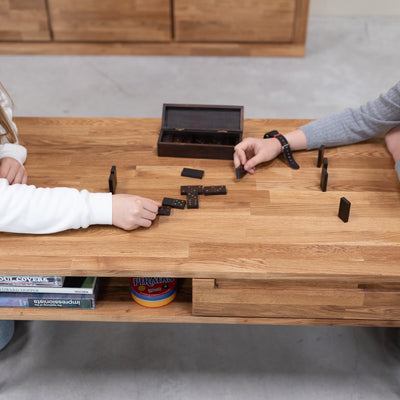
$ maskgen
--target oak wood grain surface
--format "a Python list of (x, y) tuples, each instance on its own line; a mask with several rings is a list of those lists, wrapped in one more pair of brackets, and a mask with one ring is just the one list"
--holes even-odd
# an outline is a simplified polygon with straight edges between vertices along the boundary
[[(112, 165), (116, 165), (118, 178), (117, 193), (131, 193), (160, 200), (164, 197), (186, 198), (180, 195), (180, 185), (227, 185), (227, 196), (199, 196), (199, 209), (172, 210), (171, 216), (159, 216), (151, 228), (127, 232), (111, 226), (98, 226), (50, 235), (24, 235), (0, 233), (1, 274), (41, 274), (103, 276), (167, 276), (197, 278), (240, 279), (301, 279), (351, 281), (365, 283), (398, 282), (400, 278), (399, 258), (400, 252), (400, 189), (391, 158), (381, 139), (354, 145), (326, 150), (325, 155), (329, 160), (328, 192), (321, 192), (319, 187), (320, 169), (316, 167), (317, 151), (295, 153), (300, 170), (291, 170), (281, 157), (258, 168), (255, 174), (236, 180), (232, 161), (157, 157), (156, 143), (161, 123), (160, 119), (17, 118), (21, 142), (27, 147), (29, 156), (26, 164), (30, 184), (42, 187), (67, 186), (97, 192), (108, 192), (108, 174)], [(244, 136), (262, 136), (267, 130), (276, 129), (284, 133), (307, 122), (303, 120), (244, 120)], [(352, 202), (349, 223), (344, 223), (337, 217), (339, 200), (343, 195)], [(183, 167), (204, 169), (205, 173), (202, 181), (179, 176)]]
[(220, 0), (216, 2), (212, 0), (174, 0), (175, 37), (177, 41), (232, 42), (289, 42), (293, 41), (294, 20), (296, 7), (296, 0), (279, 0), (266, 2), (262, 0), (243, 0), (239, 3), (231, 0)]
[(319, 319), (327, 320), (331, 319), (356, 320), (375, 320), (375, 325), (379, 325), (380, 321), (400, 319), (400, 285), (387, 284), (389, 285), (361, 284), (328, 280), (311, 282), (296, 280), (277, 281), (271, 280), (242, 280), (238, 281), (206, 279), (193, 279), (193, 314), (203, 316), (244, 317), (290, 318)]
[(93, 0), (48, 0), (50, 18), (55, 41), (97, 41), (108, 42), (119, 41), (123, 42), (130, 41), (166, 41), (171, 39), (170, 2), (163, 0), (134, 1), (130, 0), (103, 0), (99, 1)]
[(45, 0), (0, 0), (0, 41), (49, 41), (51, 37)]

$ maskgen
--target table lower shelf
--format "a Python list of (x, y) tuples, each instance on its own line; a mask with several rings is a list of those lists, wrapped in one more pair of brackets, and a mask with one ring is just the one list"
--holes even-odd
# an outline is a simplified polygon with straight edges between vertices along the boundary
[(192, 292), (192, 279), (180, 279), (178, 293), (176, 299), (168, 305), (160, 308), (147, 308), (139, 305), (132, 300), (129, 291), (129, 278), (103, 278), (102, 289), (94, 310), (82, 310), (39, 308), (0, 308), (0, 319), (31, 320), (78, 321), (138, 322), (155, 323), (199, 323), (224, 324), (284, 325), (310, 325), (355, 326), (400, 327), (400, 320), (357, 319), (323, 318), (250, 317), (222, 316), (205, 316), (193, 315)]

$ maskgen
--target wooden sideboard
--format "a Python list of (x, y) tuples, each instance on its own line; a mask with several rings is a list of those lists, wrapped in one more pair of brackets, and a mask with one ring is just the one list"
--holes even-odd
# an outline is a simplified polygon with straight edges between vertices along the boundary
[[(321, 169), (316, 167), (317, 151), (297, 152), (295, 156), (301, 169), (292, 171), (281, 157), (258, 168), (255, 174), (236, 180), (232, 160), (157, 157), (157, 141), (162, 119), (16, 118), (22, 143), (27, 147), (29, 156), (26, 166), (31, 184), (41, 187), (67, 186), (98, 192), (108, 192), (108, 176), (111, 165), (117, 165), (118, 180), (117, 193), (131, 193), (160, 200), (164, 197), (186, 198), (180, 195), (180, 185), (227, 185), (227, 195), (200, 197), (200, 209), (172, 210), (171, 216), (158, 216), (151, 228), (127, 232), (111, 226), (94, 226), (84, 230), (72, 230), (51, 235), (24, 235), (0, 233), (1, 274), (87, 276), (104, 276), (102, 289), (95, 310), (36, 309), (30, 308), (0, 308), (0, 319), (23, 319), (211, 323), (382, 326), (400, 326), (400, 187), (391, 158), (381, 138), (354, 145), (324, 150), (329, 162), (328, 190), (323, 193), (320, 188)], [(169, 305), (159, 309), (147, 309), (133, 302), (129, 293), (129, 276), (178, 277), (179, 281), (178, 297)], [(248, 120), (244, 120), (244, 136), (262, 137), (263, 133), (276, 128), (284, 134), (308, 121), (302, 120)], [(349, 222), (345, 223), (337, 217), (339, 202), (342, 195), (352, 202)], [(202, 181), (180, 176), (183, 167), (204, 169)]]
[(149, 54), (172, 55), (212, 55), (263, 56), (303, 56), (305, 49), (309, 0), (218, 0), (133, 0), (0, 0), (0, 54)]

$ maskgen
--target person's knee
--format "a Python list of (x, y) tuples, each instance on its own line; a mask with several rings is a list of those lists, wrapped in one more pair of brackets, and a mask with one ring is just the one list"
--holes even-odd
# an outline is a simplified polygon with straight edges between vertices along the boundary
[(7, 346), (7, 345), (11, 340), (14, 334), (15, 324), (13, 320), (1, 320), (0, 323), (0, 351)]

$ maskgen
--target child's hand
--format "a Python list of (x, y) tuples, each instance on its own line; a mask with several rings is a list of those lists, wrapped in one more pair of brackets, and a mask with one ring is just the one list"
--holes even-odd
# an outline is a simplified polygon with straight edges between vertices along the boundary
[(10, 184), (27, 184), (27, 174), (23, 165), (21, 165), (18, 161), (13, 158), (9, 157), (5, 157), (0, 160), (0, 178), (6, 178)]
[(385, 138), (386, 145), (393, 158), (395, 162), (400, 158), (400, 125), (398, 125), (398, 126), (389, 131), (386, 135)]
[(282, 146), (277, 138), (267, 139), (247, 138), (235, 146), (234, 161), (235, 168), (239, 167), (241, 163), (247, 172), (252, 174), (255, 172), (255, 168), (258, 164), (272, 160), (280, 154)]
[(123, 194), (112, 195), (112, 224), (125, 230), (132, 230), (141, 227), (150, 227), (157, 214), (160, 203), (149, 199), (133, 195)]

